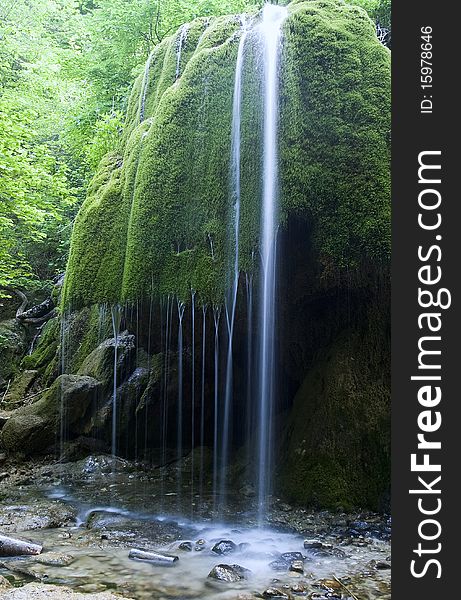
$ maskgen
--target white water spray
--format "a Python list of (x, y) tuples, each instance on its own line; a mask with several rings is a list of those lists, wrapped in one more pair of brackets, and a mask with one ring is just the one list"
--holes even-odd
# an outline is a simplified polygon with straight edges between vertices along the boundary
[(258, 496), (260, 520), (264, 517), (265, 505), (270, 488), (272, 429), (272, 416), (274, 400), (274, 367), (275, 288), (276, 278), (276, 234), (278, 215), (278, 120), (279, 98), (278, 72), (281, 43), (281, 27), (287, 15), (287, 9), (276, 5), (266, 4), (263, 10), (263, 19), (259, 29), (260, 37), (263, 48), (264, 90), (264, 140), (263, 163), (263, 193), (261, 239), (262, 278), (260, 291), (259, 342), (258, 424), (260, 433), (258, 447)]
[(181, 71), (181, 60), (183, 47), (187, 38), (188, 29), (190, 25), (186, 24), (181, 27), (181, 28), (177, 44), (176, 53), (176, 70), (175, 75), (176, 81), (180, 77)]
[(222, 467), (221, 478), (221, 497), (225, 499), (226, 485), (226, 468), (228, 464), (229, 442), (231, 426), (230, 420), (233, 386), (233, 340), (239, 277), (239, 241), (240, 219), (241, 193), (241, 115), (244, 55), (247, 32), (245, 28), (245, 19), (242, 15), (241, 20), (243, 28), (239, 43), (234, 82), (231, 147), (230, 192), (232, 207), (232, 220), (233, 263), (231, 267), (231, 279), (228, 299), (226, 303), (226, 318), (228, 334), (228, 341), (226, 371), (222, 450), (221, 463)]

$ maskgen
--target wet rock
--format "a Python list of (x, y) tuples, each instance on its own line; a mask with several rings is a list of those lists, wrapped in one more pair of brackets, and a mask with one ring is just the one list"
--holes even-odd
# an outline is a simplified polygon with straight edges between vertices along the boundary
[(115, 347), (117, 346), (117, 381), (123, 381), (132, 370), (135, 356), (135, 336), (125, 331), (119, 334), (116, 341), (115, 338), (108, 339), (103, 342), (86, 357), (77, 374), (94, 378), (102, 383), (103, 393), (111, 390), (113, 385)]
[(2, 595), (2, 600), (44, 600), (46, 597), (46, 600), (128, 600), (127, 598), (112, 594), (111, 592), (91, 593), (90, 594), (73, 592), (70, 588), (66, 587), (51, 585), (47, 585), (36, 583), (31, 583), (21, 587), (8, 590)]
[(35, 562), (48, 566), (66, 567), (72, 564), (75, 559), (73, 555), (63, 553), (55, 552), (48, 552), (43, 554), (42, 554), (35, 559)]
[(284, 552), (286, 553), (282, 553), (280, 558), (286, 562), (291, 563), (294, 561), (303, 561), (304, 557), (302, 553), (298, 552)]
[(237, 548), (236, 544), (230, 540), (222, 540), (213, 545), (212, 552), (219, 555), (226, 555), (235, 552)]
[(15, 319), (9, 319), (0, 322), (0, 389), (6, 388), (8, 382), (17, 372), (21, 358), (26, 350), (26, 329)]
[(281, 572), (285, 572), (289, 569), (290, 565), (290, 563), (280, 558), (269, 563), (269, 566), (272, 570)]
[(50, 447), (55, 441), (61, 418), (61, 412), (63, 406), (64, 420), (70, 436), (82, 433), (87, 411), (95, 397), (100, 383), (91, 377), (72, 375), (61, 375), (55, 381), (49, 390), (43, 393), (39, 400), (30, 405), (22, 407), (12, 412), (10, 417), (0, 433), (0, 442), (3, 448), (9, 452), (22, 452), (29, 454), (40, 452)]
[(24, 370), (16, 376), (3, 400), (7, 403), (17, 404), (25, 399), (26, 395), (33, 393), (32, 387), (38, 375), (38, 370)]
[(334, 592), (342, 589), (342, 586), (340, 582), (334, 579), (322, 579), (314, 583), (314, 587), (318, 587), (328, 592)]
[(0, 593), (1, 593), (11, 588), (12, 588), (12, 586), (8, 580), (6, 578), (1, 575), (0, 576)]
[(37, 555), (41, 553), (44, 548), (40, 545), (27, 541), (0, 535), (0, 556), (5, 557), (32, 555)]
[(319, 540), (311, 539), (309, 540), (305, 540), (304, 543), (304, 548), (309, 549), (320, 549), (323, 547), (323, 543)]
[(14, 505), (0, 507), (0, 526), (3, 533), (12, 533), (42, 529), (52, 529), (57, 528), (75, 523), (76, 515), (76, 510), (70, 506), (60, 501), (36, 501), (32, 506), (20, 506)]
[(391, 565), (389, 562), (372, 560), (366, 565), (370, 568), (378, 570), (387, 570), (391, 569)]
[(262, 594), (263, 598), (271, 598), (285, 600), (291, 600), (292, 596), (289, 593), (277, 588), (272, 587), (267, 589)]
[(192, 542), (188, 541), (184, 541), (179, 544), (178, 549), (184, 551), (188, 552), (192, 552), (193, 548), (193, 546)]
[(307, 595), (307, 591), (304, 585), (300, 584), (296, 584), (291, 586), (291, 593), (297, 596), (303, 596)]
[(251, 571), (239, 565), (233, 564), (234, 565), (220, 564), (213, 567), (213, 568), (208, 575), (208, 578), (213, 579), (220, 581), (227, 582), (236, 582), (244, 580), (249, 578), (251, 574)]
[(296, 560), (291, 563), (291, 564), (289, 568), (290, 571), (298, 573), (303, 574), (304, 570), (304, 562), (301, 560)]

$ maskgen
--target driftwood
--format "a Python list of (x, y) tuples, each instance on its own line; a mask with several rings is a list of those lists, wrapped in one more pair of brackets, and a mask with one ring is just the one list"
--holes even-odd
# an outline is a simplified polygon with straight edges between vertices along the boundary
[(180, 558), (177, 556), (161, 553), (153, 551), (147, 551), (136, 549), (132, 549), (129, 553), (129, 558), (134, 560), (138, 560), (148, 562), (156, 565), (163, 566), (173, 566)]
[(358, 598), (350, 591), (346, 585), (335, 576), (333, 576), (333, 578), (346, 592), (353, 600), (358, 600)]
[(8, 537), (0, 535), (0, 556), (5, 557), (35, 555), (41, 554), (43, 548), (42, 546), (31, 542)]

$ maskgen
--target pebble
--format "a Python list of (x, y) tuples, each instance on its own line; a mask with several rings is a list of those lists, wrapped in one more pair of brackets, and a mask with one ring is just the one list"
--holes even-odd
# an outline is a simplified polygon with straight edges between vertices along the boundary
[(234, 552), (237, 548), (236, 544), (230, 540), (221, 540), (213, 546), (212, 551), (213, 552), (219, 555), (226, 555)]

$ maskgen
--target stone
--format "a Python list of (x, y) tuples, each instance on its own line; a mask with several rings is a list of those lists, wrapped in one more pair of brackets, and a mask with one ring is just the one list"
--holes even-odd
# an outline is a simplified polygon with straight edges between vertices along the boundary
[(1, 593), (11, 588), (12, 588), (12, 586), (10, 582), (4, 576), (0, 575), (0, 593)]
[(179, 544), (178, 549), (184, 551), (190, 552), (193, 550), (193, 546), (192, 542), (188, 541), (184, 541)]
[(234, 564), (232, 565), (222, 564), (218, 564), (212, 569), (208, 575), (208, 578), (214, 579), (219, 581), (228, 582), (236, 582), (244, 580), (249, 578), (251, 574), (251, 571), (239, 565)]
[(101, 382), (103, 389), (103, 393), (111, 390), (113, 386), (114, 368), (115, 348), (117, 344), (117, 380), (122, 381), (131, 370), (135, 356), (135, 336), (125, 331), (118, 335), (116, 344), (115, 338), (111, 338), (104, 341), (85, 358), (78, 372), (79, 375), (83, 375), (91, 377)]
[(18, 374), (13, 381), (4, 399), (7, 404), (17, 405), (26, 398), (28, 392), (31, 393), (30, 390), (38, 376), (38, 370), (26, 369)]
[(69, 436), (80, 434), (85, 425), (85, 418), (99, 388), (99, 382), (90, 377), (75, 375), (62, 375), (56, 379), (51, 388), (43, 393), (39, 400), (32, 404), (13, 411), (0, 433), (0, 444), (8, 452), (22, 452), (26, 454), (31, 454), (46, 450), (56, 442), (56, 433), (59, 429), (62, 406), (64, 412), (63, 416)]
[(319, 549), (323, 547), (323, 543), (319, 540), (314, 540), (305, 540), (304, 543), (304, 548), (309, 549)]
[(78, 593), (73, 591), (68, 587), (35, 583), (30, 583), (21, 587), (8, 590), (2, 594), (2, 600), (93, 600), (129, 600), (126, 598), (109, 592), (93, 593)]
[(267, 588), (263, 593), (263, 598), (271, 598), (283, 600), (290, 600), (292, 596), (288, 593), (278, 588), (276, 588), (270, 587), (272, 588)]
[(298, 552), (284, 552), (286, 553), (282, 553), (280, 558), (285, 561), (289, 563), (293, 562), (294, 561), (303, 561), (304, 557), (302, 553)]
[(44, 565), (51, 566), (65, 567), (71, 565), (75, 559), (73, 555), (63, 553), (55, 552), (49, 552), (42, 554), (35, 559), (34, 561)]
[(26, 351), (26, 329), (15, 319), (9, 319), (0, 322), (0, 389), (7, 388), (8, 384), (17, 372), (22, 357)]
[(301, 560), (296, 560), (291, 563), (291, 564), (289, 568), (290, 571), (298, 573), (303, 574), (304, 570), (304, 562)]
[(273, 570), (282, 572), (285, 571), (285, 572), (289, 569), (290, 563), (280, 558), (275, 560), (274, 560), (269, 563), (269, 567)]
[(226, 555), (235, 552), (237, 548), (236, 544), (230, 540), (222, 540), (213, 545), (212, 552), (213, 552), (219, 555)]

